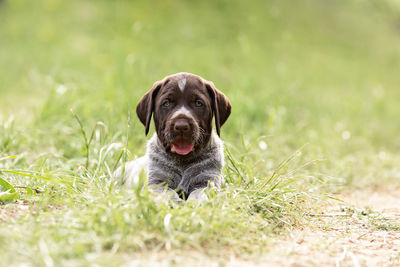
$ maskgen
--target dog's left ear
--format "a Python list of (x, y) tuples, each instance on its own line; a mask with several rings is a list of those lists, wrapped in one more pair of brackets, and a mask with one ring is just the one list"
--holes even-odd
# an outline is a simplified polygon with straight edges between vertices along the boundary
[(231, 105), (229, 99), (220, 91), (216, 88), (212, 82), (207, 81), (206, 80), (205, 85), (209, 94), (210, 94), (211, 100), (212, 109), (215, 117), (215, 122), (216, 130), (219, 137), (220, 134), (220, 129), (222, 126), (226, 121), (230, 115), (231, 113)]
[(143, 96), (137, 105), (136, 110), (137, 115), (142, 123), (145, 127), (145, 134), (147, 135), (149, 131), (152, 114), (154, 112), (155, 98), (157, 95), (161, 87), (162, 83), (159, 81), (153, 85), (152, 89)]

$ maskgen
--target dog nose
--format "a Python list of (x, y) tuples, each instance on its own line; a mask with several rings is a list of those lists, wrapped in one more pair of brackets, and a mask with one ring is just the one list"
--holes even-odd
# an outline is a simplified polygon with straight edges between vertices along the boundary
[(188, 122), (185, 120), (177, 120), (175, 123), (174, 128), (176, 131), (183, 132), (188, 132), (190, 130), (190, 126)]

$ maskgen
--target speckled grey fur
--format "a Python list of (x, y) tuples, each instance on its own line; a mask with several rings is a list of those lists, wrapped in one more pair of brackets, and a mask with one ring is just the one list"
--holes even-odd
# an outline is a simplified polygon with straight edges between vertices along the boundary
[(217, 188), (221, 185), (222, 179), (221, 171), (224, 164), (223, 142), (220, 139), (216, 134), (212, 134), (209, 145), (205, 147), (200, 155), (196, 157), (190, 158), (175, 156), (166, 153), (162, 145), (155, 134), (148, 142), (146, 155), (149, 159), (148, 172), (148, 182), (150, 186), (155, 186), (164, 183), (171, 189), (177, 191), (183, 191), (187, 197), (193, 190), (207, 187), (209, 182), (213, 182)]
[[(148, 180), (149, 187), (153, 188), (158, 192), (164, 192), (167, 185), (169, 191), (184, 192), (186, 197), (189, 196), (189, 199), (204, 199), (203, 189), (211, 182), (218, 188), (221, 184), (223, 180), (221, 172), (224, 165), (223, 141), (213, 132), (210, 142), (199, 156), (190, 158), (181, 158), (178, 156), (174, 156), (166, 153), (156, 134), (148, 141), (146, 155), (136, 160), (126, 163), (124, 175), (124, 184), (131, 186), (138, 182), (140, 173), (145, 170)], [(122, 179), (122, 166), (114, 173), (117, 180)], [(175, 192), (173, 197), (177, 200), (179, 198)]]

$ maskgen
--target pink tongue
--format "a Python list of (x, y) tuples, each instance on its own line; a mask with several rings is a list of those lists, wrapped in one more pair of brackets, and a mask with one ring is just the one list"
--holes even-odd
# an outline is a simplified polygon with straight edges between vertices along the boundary
[(173, 148), (177, 154), (184, 155), (189, 154), (193, 149), (194, 145), (188, 142), (182, 141), (178, 141), (178, 142), (173, 144)]

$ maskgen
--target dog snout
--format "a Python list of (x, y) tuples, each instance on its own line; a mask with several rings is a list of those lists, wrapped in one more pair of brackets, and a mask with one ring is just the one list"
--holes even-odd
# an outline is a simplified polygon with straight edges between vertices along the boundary
[(187, 120), (183, 119), (178, 119), (175, 123), (174, 125), (174, 129), (176, 132), (185, 133), (189, 132), (191, 128), (190, 125)]

